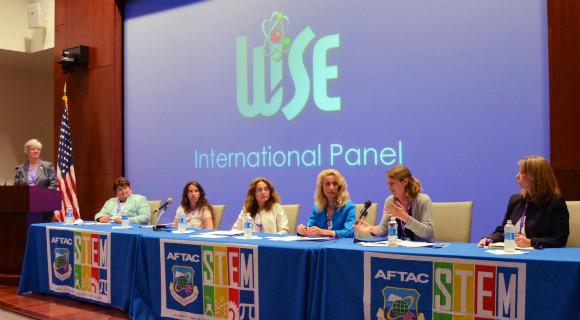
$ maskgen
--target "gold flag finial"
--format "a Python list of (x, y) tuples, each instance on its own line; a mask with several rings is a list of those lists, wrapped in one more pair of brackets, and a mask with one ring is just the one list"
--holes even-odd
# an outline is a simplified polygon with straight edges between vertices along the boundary
[(64, 84), (64, 94), (66, 97), (66, 81)]

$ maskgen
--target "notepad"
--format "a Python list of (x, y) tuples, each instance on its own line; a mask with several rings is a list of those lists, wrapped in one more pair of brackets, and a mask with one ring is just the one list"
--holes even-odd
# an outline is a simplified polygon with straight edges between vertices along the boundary
[[(492, 243), (487, 246), (490, 248), (504, 248), (504, 243), (502, 242), (498, 242), (496, 243)], [(516, 246), (516, 249), (527, 250), (532, 250), (535, 248), (533, 247), (522, 247)]]

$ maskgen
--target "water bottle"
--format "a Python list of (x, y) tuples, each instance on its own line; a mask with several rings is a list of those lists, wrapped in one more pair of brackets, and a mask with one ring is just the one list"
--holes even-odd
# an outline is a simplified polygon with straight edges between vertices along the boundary
[(398, 245), (397, 240), (398, 242), (398, 228), (397, 224), (396, 219), (395, 217), (391, 217), (391, 219), (388, 225), (388, 243), (389, 247), (397, 247)]
[(186, 230), (185, 213), (183, 209), (181, 207), (178, 213), (178, 232), (185, 232)]
[(252, 233), (253, 223), (250, 213), (246, 213), (244, 220), (244, 237), (247, 238), (252, 238)]
[(504, 251), (508, 253), (511, 253), (515, 252), (515, 227), (509, 219), (504, 227)]
[(65, 222), (67, 225), (71, 225), (74, 223), (73, 210), (71, 205), (68, 205), (66, 211), (66, 218)]
[(121, 211), (122, 217), (122, 228), (129, 228), (129, 221), (128, 214), (125, 208), (124, 207)]

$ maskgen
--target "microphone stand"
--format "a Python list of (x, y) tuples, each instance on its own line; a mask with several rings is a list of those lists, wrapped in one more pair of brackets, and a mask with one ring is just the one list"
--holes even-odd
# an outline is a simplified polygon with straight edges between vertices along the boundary
[(154, 231), (170, 231), (166, 229), (167, 227), (167, 225), (159, 225), (158, 222), (166, 210), (167, 206), (166, 205), (159, 208), (161, 209), (155, 210), (160, 212), (156, 223), (154, 227), (153, 228)]
[[(358, 233), (358, 229), (355, 228), (354, 238), (353, 243), (364, 242), (361, 240), (357, 239)], [(363, 211), (360, 216), (359, 219), (365, 219), (368, 213), (366, 209), (369, 209), (367, 208), (365, 209), (363, 209)], [(356, 222), (355, 223), (356, 225)]]

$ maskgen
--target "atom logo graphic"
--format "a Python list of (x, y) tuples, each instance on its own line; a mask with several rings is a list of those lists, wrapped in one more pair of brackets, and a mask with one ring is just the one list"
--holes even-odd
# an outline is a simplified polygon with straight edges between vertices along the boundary
[(290, 38), (286, 37), (289, 25), (289, 18), (282, 13), (274, 11), (269, 19), (265, 19), (262, 24), (262, 27), (265, 38), (264, 47), (264, 57), (272, 57), (277, 62), (281, 61), (283, 55), (288, 53), (290, 49)]

